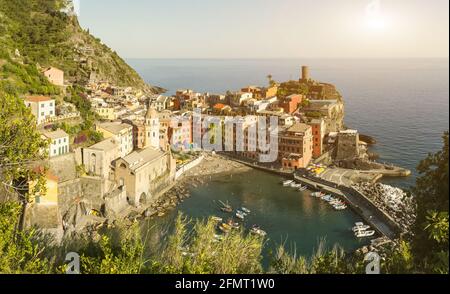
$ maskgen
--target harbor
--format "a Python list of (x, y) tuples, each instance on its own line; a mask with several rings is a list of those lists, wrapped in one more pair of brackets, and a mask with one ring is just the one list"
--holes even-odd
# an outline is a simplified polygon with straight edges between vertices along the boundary
[[(300, 188), (284, 187), (282, 183), (285, 179), (278, 175), (254, 169), (243, 169), (241, 173), (232, 174), (226, 173), (209, 176), (203, 176), (204, 180), (201, 185), (197, 184), (200, 178), (199, 167), (190, 172), (199, 174), (195, 180), (185, 180), (186, 186), (190, 196), (175, 208), (167, 212), (164, 216), (144, 221), (145, 228), (156, 227), (155, 232), (170, 232), (175, 219), (180, 212), (191, 220), (206, 220), (213, 217), (217, 222), (217, 236), (225, 233), (219, 229), (221, 225), (226, 231), (237, 222), (245, 233), (255, 233), (264, 235), (265, 244), (263, 254), (266, 264), (278, 246), (283, 245), (291, 252), (306, 256), (311, 256), (321, 240), (325, 240), (326, 246), (330, 248), (337, 243), (348, 252), (352, 252), (362, 247), (370, 245), (371, 240), (379, 237), (378, 232), (375, 236), (363, 238), (357, 238), (352, 230), (356, 222), (366, 222), (357, 213), (350, 209), (337, 210), (329, 203), (311, 196), (311, 191), (305, 190), (300, 192)], [(242, 220), (237, 215), (239, 211), (245, 213), (244, 209), (249, 210)], [(222, 211), (228, 204), (232, 210)], [(159, 234), (156, 240), (165, 236)]]

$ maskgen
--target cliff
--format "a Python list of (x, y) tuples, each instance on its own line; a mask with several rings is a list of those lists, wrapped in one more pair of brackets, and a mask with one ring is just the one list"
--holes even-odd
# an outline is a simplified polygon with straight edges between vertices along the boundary
[(66, 7), (72, 3), (66, 0), (0, 0), (0, 87), (7, 92), (17, 94), (29, 93), (52, 94), (54, 90), (42, 77), (40, 70), (46, 67), (53, 66), (61, 69), (65, 72), (66, 80), (72, 83), (82, 85), (88, 82), (90, 78), (94, 77), (98, 80), (105, 80), (119, 86), (129, 86), (149, 92), (157, 92), (161, 89), (147, 85), (138, 74), (113, 51), (79, 25), (77, 17)]

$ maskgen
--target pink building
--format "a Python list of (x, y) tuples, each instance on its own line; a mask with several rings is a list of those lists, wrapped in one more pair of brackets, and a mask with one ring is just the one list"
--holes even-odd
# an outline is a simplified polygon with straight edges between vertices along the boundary
[(50, 82), (51, 83), (57, 86), (64, 86), (64, 73), (62, 70), (52, 67), (48, 67), (43, 73)]
[(300, 123), (296, 123), (280, 134), (279, 141), (279, 155), (284, 169), (295, 169), (306, 168), (311, 162), (313, 155), (313, 138), (312, 127), (308, 125)]

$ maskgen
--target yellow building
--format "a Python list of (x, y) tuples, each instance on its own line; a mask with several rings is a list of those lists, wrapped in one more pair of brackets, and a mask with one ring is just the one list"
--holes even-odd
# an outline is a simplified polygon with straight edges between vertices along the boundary
[[(33, 191), (37, 185), (37, 181), (30, 181), (29, 184), (30, 203), (35, 204), (58, 205), (58, 177), (54, 176), (54, 175), (47, 171), (45, 175), (45, 191), (33, 193)], [(38, 168), (39, 171), (43, 169)]]
[(118, 115), (115, 108), (113, 107), (97, 107), (96, 109), (95, 107), (95, 111), (102, 119), (109, 120), (116, 120), (118, 117)]

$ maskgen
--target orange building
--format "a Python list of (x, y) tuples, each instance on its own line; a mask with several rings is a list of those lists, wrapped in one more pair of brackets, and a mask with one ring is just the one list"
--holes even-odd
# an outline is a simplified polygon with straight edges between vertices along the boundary
[(313, 157), (316, 158), (320, 157), (323, 153), (323, 147), (326, 130), (326, 124), (324, 120), (322, 119), (314, 119), (308, 124), (312, 127), (313, 139)]
[(285, 113), (292, 114), (298, 109), (299, 105), (300, 104), (301, 104), (303, 100), (303, 96), (298, 94), (294, 94), (287, 97), (280, 103), (280, 107), (284, 109)]

